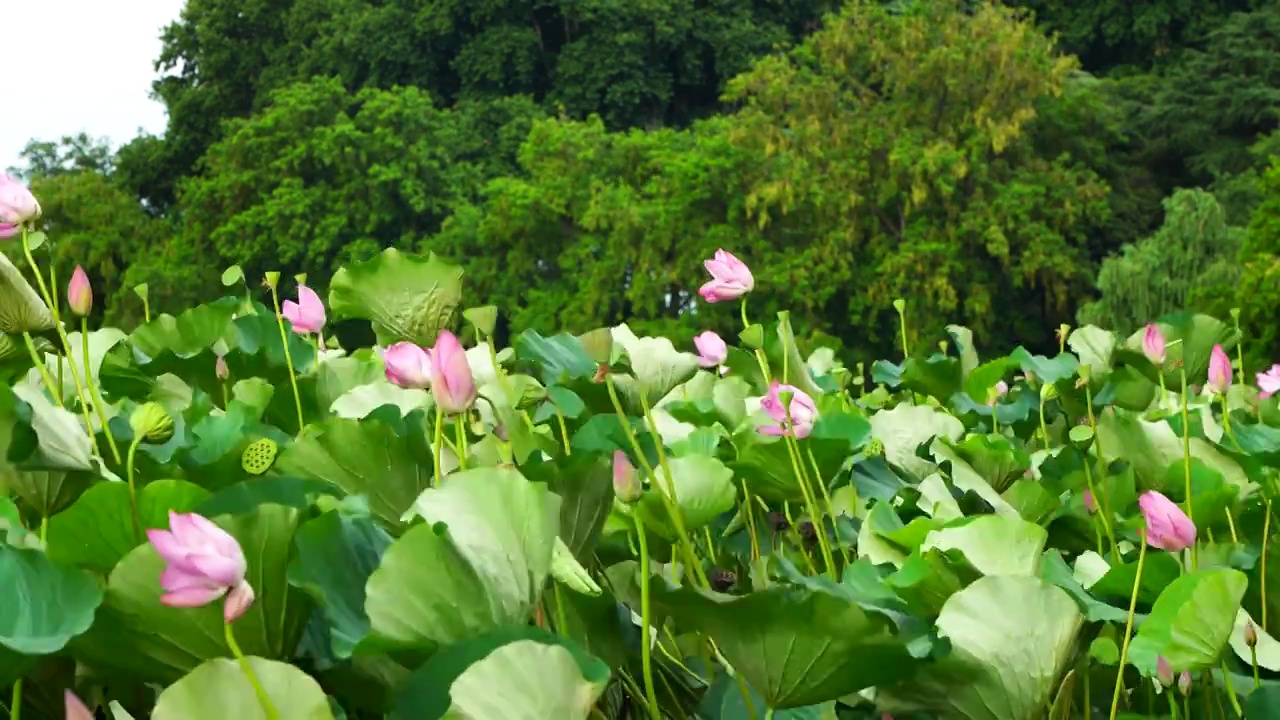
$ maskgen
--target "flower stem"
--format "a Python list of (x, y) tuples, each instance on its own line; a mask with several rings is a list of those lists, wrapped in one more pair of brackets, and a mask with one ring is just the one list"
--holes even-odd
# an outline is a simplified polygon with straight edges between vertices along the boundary
[(467, 470), (467, 452), (468, 454), (465, 424), (465, 414), (457, 417), (454, 424), (457, 447), (456, 449), (459, 461), (459, 471)]
[(1124, 668), (1127, 662), (1127, 655), (1133, 630), (1134, 618), (1147, 546), (1145, 527), (1139, 530), (1139, 553), (1126, 624), (1122, 644), (1109, 719), (1116, 720), (1120, 697), (1124, 689), (1123, 678)]
[(81, 335), (85, 374), (85, 380), (88, 387), (88, 393), (95, 409), (114, 460), (117, 466), (121, 463), (121, 457), (116, 443), (111, 433), (105, 413), (104, 404), (101, 394), (93, 383), (90, 366), (90, 352), (87, 325), (87, 318), (81, 318)]
[[(1191, 461), (1189, 413), (1187, 397), (1188, 387), (1185, 366), (1180, 368), (1181, 388), (1181, 413), (1183, 429), (1183, 458), (1186, 504), (1186, 513), (1190, 522), (1194, 525)], [(1193, 544), (1191, 548), (1191, 570), (1196, 571), (1198, 564), (1198, 552), (1197, 545)]]
[(760, 560), (760, 548), (754, 518), (752, 498), (745, 479), (740, 477), (740, 480), (743, 492), (743, 511), (746, 515), (746, 522), (750, 536), (751, 557), (753, 564)]
[[(1244, 714), (1234, 690), (1230, 675), (1225, 659), (1224, 659), (1221, 664), (1226, 693), (1229, 701), (1237, 717), (1243, 717)], [(1255, 673), (1257, 672), (1255, 662)]]
[(228, 646), (240, 665), (242, 670), (255, 692), (269, 720), (278, 720), (279, 714), (269, 698), (259, 679), (235, 640), (231, 623), (224, 623), (224, 633)]
[(275, 312), (292, 389), (294, 397), (300, 434), (305, 427), (305, 424), (294, 366), (289, 345), (289, 337), (284, 325), (284, 320), (275, 283), (273, 282), (270, 287)]
[(126, 465), (126, 475), (130, 498), (133, 525), (135, 536), (135, 541), (139, 543), (143, 542), (143, 535), (141, 527), (141, 521), (134, 472), (136, 452), (143, 438), (142, 434), (136, 434), (127, 450)]
[(562, 437), (564, 451), (566, 456), (571, 456), (570, 438), (567, 429), (565, 418), (558, 406), (553, 406), (555, 409), (555, 413)]
[(710, 587), (687, 532), (674, 495), (674, 487), (670, 495), (667, 490), (675, 483), (667, 468), (662, 450), (660, 437), (656, 439), (662, 467), (667, 474), (667, 482), (663, 483), (659, 481), (656, 473), (642, 450), (629, 419), (624, 410), (611, 377), (606, 375), (605, 379), (606, 387), (623, 431), (651, 483), (661, 499), (675, 529), (681, 540), (681, 548), (690, 571), (704, 588)]
[(443, 473), (442, 467), (443, 434), (444, 416), (443, 409), (437, 404), (434, 428), (433, 449), (434, 477), (433, 479), (435, 487), (439, 487), (441, 483)]
[(1265, 514), (1263, 533), (1263, 539), (1261, 551), (1261, 577), (1260, 581), (1261, 589), (1261, 626), (1263, 631), (1267, 632), (1267, 557), (1270, 534), (1271, 514), (1271, 501), (1268, 497), (1264, 503)]
[(1258, 666), (1256, 644), (1250, 647), (1252, 669), (1255, 689), (1261, 689), (1261, 684), (1259, 670)]
[(641, 640), (642, 662), (642, 671), (650, 714), (653, 720), (661, 720), (651, 665), (651, 636), (650, 632), (651, 622), (650, 593), (650, 560), (642, 509), (637, 506), (636, 528), (640, 559), (642, 635)]
[(793, 436), (793, 425), (789, 407), (784, 407), (786, 414), (788, 432), (783, 436), (795, 474), (801, 490), (806, 507), (814, 527), (820, 550), (828, 574), (835, 580), (835, 569), (833, 557), (827, 542), (823, 518), (807, 476), (802, 467), (802, 462), (798, 447), (798, 443)]
[(14, 683), (13, 688), (10, 715), (10, 720), (19, 720), (21, 715), (21, 708), (23, 692), (23, 678), (19, 677)]
[(1119, 559), (1120, 553), (1116, 539), (1109, 518), (1109, 501), (1106, 496), (1110, 493), (1100, 494), (1094, 482), (1090, 459), (1086, 453), (1083, 466), (1087, 486), (1098, 504), (1098, 511), (1104, 530), (1112, 549), (1113, 559)]
[(47, 389), (58, 407), (62, 407), (63, 405), (60, 395), (55, 389), (54, 381), (48, 371), (46, 363), (44, 362), (36, 348), (32, 337), (29, 332), (24, 332), (23, 336), (25, 344), (30, 355), (34, 365), (38, 371)]

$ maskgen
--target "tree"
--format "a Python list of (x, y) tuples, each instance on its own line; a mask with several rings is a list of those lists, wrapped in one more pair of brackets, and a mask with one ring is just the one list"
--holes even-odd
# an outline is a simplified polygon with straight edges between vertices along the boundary
[(1054, 53), (1051, 43), (1008, 9), (983, 4), (969, 13), (957, 2), (923, 3), (896, 10), (870, 2), (854, 2), (796, 50), (764, 58), (731, 82), (726, 100), (742, 109), (683, 131), (610, 133), (603, 122), (539, 122), (520, 156), (527, 177), (491, 182), (483, 209), (462, 209), (432, 244), (467, 262), (468, 280), (515, 312), (516, 323), (582, 330), (623, 319), (641, 324), (734, 327), (736, 314), (695, 303), (701, 260), (723, 245), (755, 266), (760, 294), (757, 312), (788, 309), (799, 316), (797, 324), (835, 335), (852, 348), (880, 353), (893, 345), (895, 296), (911, 299), (914, 326), (932, 331), (951, 321), (971, 324), (983, 342), (1047, 344), (1057, 323), (1071, 317), (1073, 296), (1091, 281), (1084, 238), (1107, 216), (1106, 185), (1067, 155), (1038, 156), (1028, 131), (1040, 103), (1060, 93), (1073, 62)]
[(538, 110), (528, 99), (510, 98), (489, 103), (461, 104), (453, 110), (439, 109), (425, 92), (412, 87), (386, 91), (367, 89), (350, 96), (337, 79), (321, 79), (288, 87), (274, 95), (271, 105), (250, 119), (231, 121), (225, 137), (212, 147), (204, 159), (205, 172), (184, 182), (180, 190), (183, 229), (175, 242), (179, 251), (198, 257), (203, 276), (194, 287), (211, 287), (221, 267), (238, 262), (251, 278), (273, 269), (326, 277), (339, 265), (394, 245), (411, 246), (437, 230), (456, 204), (473, 198), (490, 173), (504, 171), (503, 157), (511, 155)]
[(1228, 226), (1223, 208), (1213, 195), (1198, 189), (1178, 190), (1164, 202), (1166, 213), (1163, 225), (1153, 234), (1123, 249), (1121, 253), (1104, 261), (1095, 282), (1100, 299), (1082, 307), (1079, 316), (1080, 323), (1097, 325), (1126, 334), (1166, 314), (1195, 306), (1197, 296), (1203, 302), (1220, 287), (1233, 287), (1239, 275), (1237, 256), (1243, 239), (1244, 229)]

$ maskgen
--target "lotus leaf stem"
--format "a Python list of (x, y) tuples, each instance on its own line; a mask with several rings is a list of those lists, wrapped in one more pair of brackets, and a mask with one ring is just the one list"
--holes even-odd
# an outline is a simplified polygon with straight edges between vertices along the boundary
[(90, 351), (87, 326), (87, 318), (81, 318), (81, 335), (85, 372), (85, 378), (89, 394), (92, 401), (114, 460), (117, 466), (122, 462), (118, 447), (110, 430), (105, 412), (105, 404), (101, 393), (92, 381), (90, 366)]
[(129, 492), (135, 541), (139, 543), (143, 542), (143, 536), (135, 478), (135, 459), (137, 450), (144, 436), (136, 430), (134, 430), (135, 435), (131, 442), (127, 452), (126, 461), (126, 476)]
[(253, 688), (269, 720), (279, 720), (279, 714), (274, 706), (257, 676), (235, 640), (232, 623), (224, 623), (224, 633), (228, 646), (240, 665), (243, 672)]
[(60, 395), (55, 388), (54, 381), (50, 375), (46, 365), (36, 348), (32, 337), (29, 332), (24, 332), (23, 336), (25, 344), (30, 355), (34, 365), (38, 371), (46, 388), (52, 396), (54, 401), (58, 407), (62, 407), (63, 405)]
[(1123, 673), (1127, 661), (1142, 573), (1144, 565), (1147, 545), (1145, 526), (1139, 530), (1139, 553), (1136, 570), (1119, 660), (1117, 673), (1110, 712), (1109, 720), (1116, 720), (1120, 699), (1124, 688)]
[(658, 710), (658, 704), (652, 669), (650, 589), (650, 560), (642, 508), (636, 506), (636, 533), (639, 546), (640, 564), (642, 635), (641, 640), (642, 662), (642, 670), (650, 716), (654, 720), (662, 720)]
[(442, 468), (443, 431), (444, 419), (443, 409), (437, 404), (433, 433), (434, 431), (433, 444), (433, 456), (434, 472), (433, 483), (435, 487), (439, 487), (441, 483), (443, 473)]
[[(1187, 397), (1188, 387), (1185, 365), (1180, 369), (1181, 389), (1181, 406), (1184, 474), (1186, 503), (1186, 514), (1194, 526), (1192, 480), (1191, 463), (1189, 414)], [(1191, 550), (1191, 568), (1193, 572), (1198, 566), (1198, 546), (1193, 544)]]
[(285, 327), (276, 283), (272, 282), (270, 288), (279, 331), (294, 398), (300, 434), (305, 427), (305, 424), (297, 382), (295, 369), (289, 345), (289, 337)]

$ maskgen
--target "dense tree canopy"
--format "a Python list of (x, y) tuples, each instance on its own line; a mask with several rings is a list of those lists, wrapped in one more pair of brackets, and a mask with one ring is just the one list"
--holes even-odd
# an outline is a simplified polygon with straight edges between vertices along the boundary
[[(155, 89), (170, 114), (165, 134), (134, 138), (115, 153), (87, 137), (31, 143), (23, 170), (37, 185), (59, 253), (74, 242), (96, 283), (120, 298), (145, 281), (157, 309), (209, 296), (223, 267), (239, 263), (252, 279), (271, 269), (325, 277), (337, 264), (392, 246), (437, 251), (466, 265), (468, 290), (502, 307), (512, 327), (584, 329), (621, 321), (673, 332), (735, 325), (733, 311), (695, 303), (702, 257), (723, 246), (750, 260), (773, 302), (856, 355), (886, 352), (895, 341), (894, 298), (909, 301), (913, 344), (929, 348), (947, 322), (968, 324), (984, 344), (1051, 349), (1056, 326), (1077, 320), (1136, 326), (1179, 306), (1222, 313), (1240, 306), (1252, 364), (1280, 349), (1280, 326), (1249, 300), (1269, 293), (1280, 264), (1280, 232), (1271, 216), (1280, 191), (1272, 161), (1280, 142), (1272, 133), (1280, 107), (1280, 6), (1255, 0), (1167, 0), (997, 3), (971, 0), (644, 0), (640, 2), (482, 0), (187, 0), (180, 20), (165, 30)], [(116, 309), (132, 319), (137, 302)], [(1149, 293), (1167, 270), (1170, 283)]]

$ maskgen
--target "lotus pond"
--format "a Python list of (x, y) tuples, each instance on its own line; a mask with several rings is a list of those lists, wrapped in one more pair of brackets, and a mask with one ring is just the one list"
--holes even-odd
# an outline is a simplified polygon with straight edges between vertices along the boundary
[[(742, 316), (744, 330), (734, 339), (639, 337), (625, 325), (575, 335), (520, 332), (502, 349), (492, 343), (498, 309), (465, 304), (462, 270), (437, 258), (390, 251), (337, 272), (323, 298), (276, 274), (247, 280), (235, 267), (224, 276), (228, 296), (124, 331), (85, 323), (93, 295), (82, 275), (61, 286), (41, 263), (44, 234), (23, 231), (0, 257), (0, 588), (0, 677), (10, 718), (586, 720), (822, 720), (883, 717), (992, 719), (1280, 716), (1280, 577), (1271, 511), (1280, 459), (1280, 414), (1271, 377), (1230, 367), (1240, 336), (1233, 323), (1194, 314), (1167, 317), (1129, 338), (1095, 327), (1063, 328), (1058, 355), (984, 355), (961, 326), (935, 354), (844, 368), (829, 349), (800, 354), (787, 315), (751, 320), (746, 270), (717, 256), (704, 298)], [(344, 324), (370, 332), (370, 347), (341, 347), (332, 330)]]

